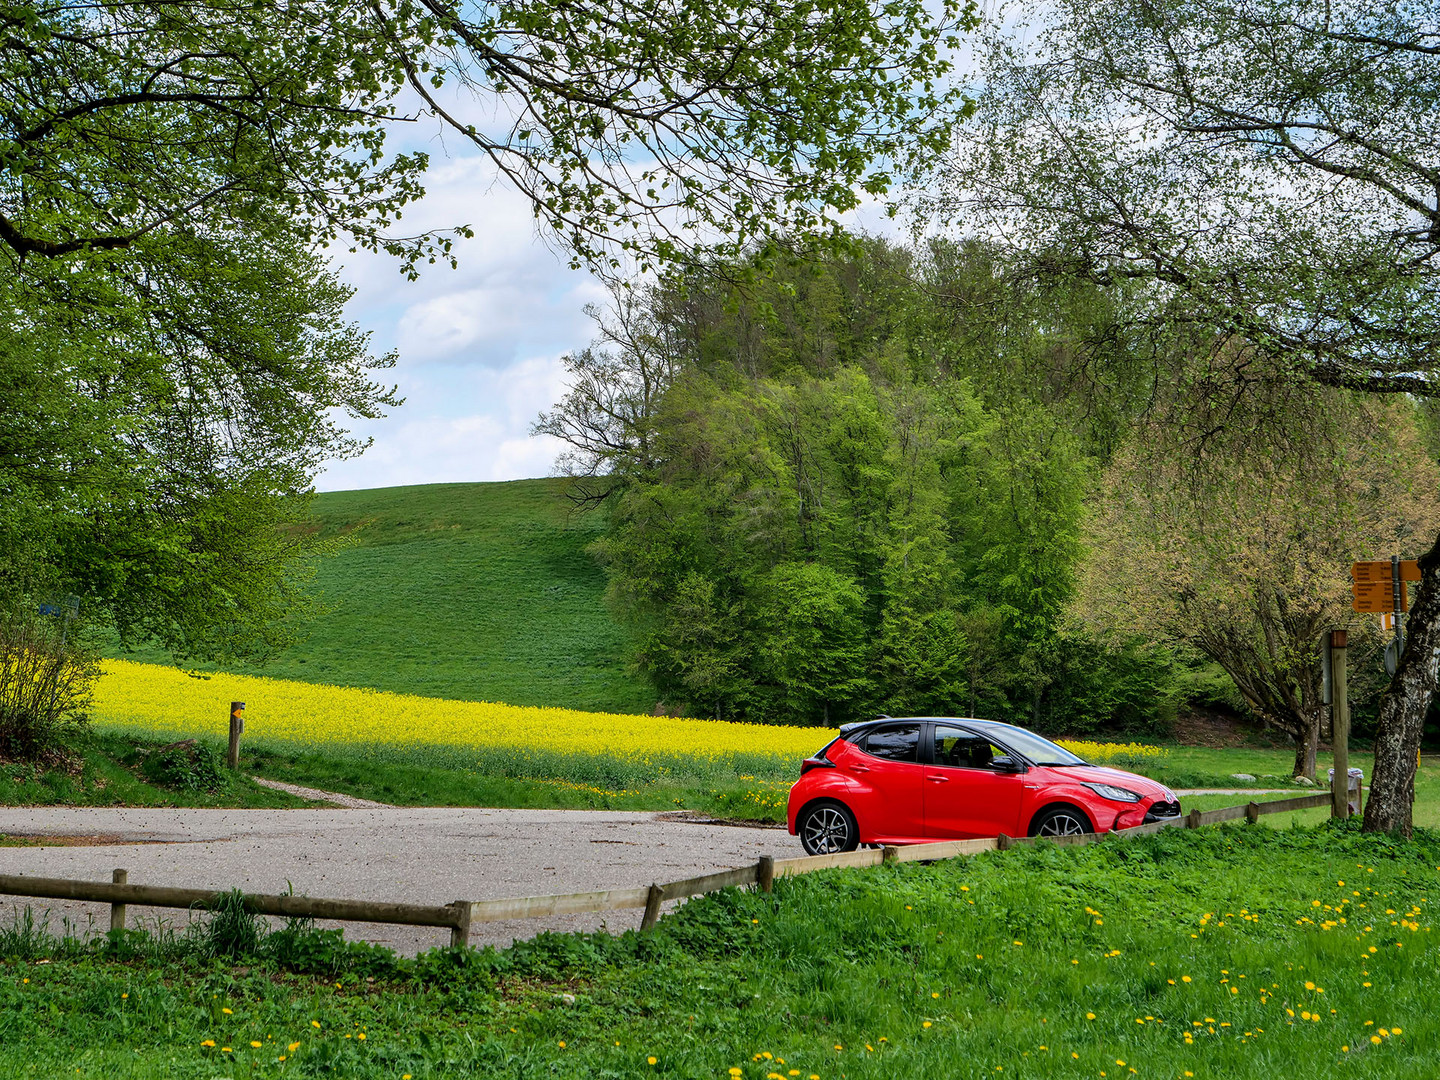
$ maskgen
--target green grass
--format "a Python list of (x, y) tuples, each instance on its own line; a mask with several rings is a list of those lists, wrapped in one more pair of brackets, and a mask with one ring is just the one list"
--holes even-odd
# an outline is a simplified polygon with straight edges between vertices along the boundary
[[(466, 768), (446, 764), (448, 750), (429, 758), (423, 748), (375, 748), (323, 755), (247, 744), (241, 762), (256, 775), (403, 805), (497, 806), (651, 810), (681, 807), (724, 816), (783, 821), (785, 792), (798, 776), (798, 763), (752, 762), (741, 772), (717, 767), (657, 770), (651, 762), (636, 764), (606, 758), (498, 752), (468, 754)], [(1283, 751), (1170, 747), (1165, 767), (1149, 762), (1132, 766), (1134, 770), (1177, 787), (1242, 788), (1241, 795), (1182, 796), (1183, 808), (1211, 809), (1248, 802), (1247, 788), (1281, 787), (1284, 793), (1252, 796), (1262, 802), (1318, 792), (1320, 787), (1233, 781), (1230, 773), (1251, 771), (1258, 777), (1287, 755)], [(1440, 760), (1427, 758), (1417, 775), (1416, 824), (1440, 828)], [(1363, 769), (1368, 780), (1374, 766), (1371, 754), (1352, 754), (1352, 764)], [(1313, 825), (1327, 817), (1323, 810), (1301, 812), (1297, 820)], [(1322, 759), (1319, 773), (1323, 785), (1328, 759)], [(1290, 822), (1289, 815), (1267, 820)]]
[(633, 772), (623, 762), (600, 759), (573, 761), (560, 755), (520, 757), (505, 754), (469, 755), (470, 768), (450, 767), (379, 754), (328, 756), (253, 745), (242, 752), (242, 767), (255, 775), (400, 805), (514, 807), (655, 811), (685, 809), (717, 816), (782, 821), (791, 775), (768, 777), (711, 768), (706, 776), (694, 773), (660, 774), (649, 768)]
[(288, 794), (262, 787), (243, 775), (223, 774), (217, 783), (194, 788), (171, 785), (144, 777), (138, 765), (143, 752), (161, 745), (110, 733), (94, 733), (79, 739), (69, 748), (70, 760), (64, 764), (0, 763), (0, 805), (257, 807), (280, 808), (310, 805)]
[[(1221, 786), (1226, 787), (1289, 787), (1294, 763), (1293, 748), (1256, 745), (1221, 748), (1190, 746), (1169, 742), (1161, 742), (1168, 753), (1162, 762), (1149, 767), (1149, 772), (1157, 779), (1177, 787)], [(1352, 752), (1352, 764), (1365, 768), (1368, 777), (1370, 758), (1368, 753)], [(1331, 764), (1330, 754), (1322, 753), (1318, 759), (1318, 775), (1323, 783), (1325, 771)], [(1252, 782), (1238, 781), (1231, 777), (1236, 773), (1256, 776), (1257, 780)]]
[(790, 1079), (864, 1080), (930, 1076), (1085, 1078), (1290, 1075), (1400, 1078), (1433, 1076), (1440, 1021), (1432, 1002), (1440, 950), (1431, 927), (1440, 839), (1424, 832), (1408, 845), (1339, 828), (1281, 831), (1238, 825), (1064, 849), (1048, 845), (963, 859), (780, 879), (772, 895), (731, 890), (688, 903), (648, 935), (545, 935), (502, 952), (434, 953), (413, 962), (307, 934), (228, 963), (202, 948), (150, 948), (129, 938), (97, 949), (43, 942), (33, 932), (0, 936), (0, 1071), (14, 1076), (439, 1078), (477, 1077)]
[[(437, 697), (620, 712), (649, 712), (655, 703), (652, 690), (625, 669), (623, 634), (604, 607), (604, 574), (585, 550), (601, 528), (597, 516), (574, 514), (555, 480), (526, 480), (503, 483), (430, 485), (320, 494), (312, 511), (322, 536), (345, 536), (354, 544), (320, 564), (314, 587), (328, 610), (309, 627), (307, 640), (260, 668), (236, 668), (242, 673), (313, 682), (366, 687)], [(169, 658), (151, 649), (124, 654), (129, 659), (163, 663)]]
[[(300, 801), (249, 782), (252, 775), (404, 806), (473, 806), (653, 811), (683, 809), (723, 817), (783, 822), (786, 793), (798, 774), (798, 764), (757, 759), (741, 768), (694, 759), (689, 762), (633, 762), (587, 755), (478, 751), (458, 756), (446, 748), (427, 755), (424, 747), (362, 747), (323, 755), (252, 740), (242, 743), (241, 772), (221, 791), (190, 791), (147, 782), (134, 767), (135, 749), (155, 744), (117, 729), (92, 735), (80, 748), (80, 768), (43, 771), (30, 766), (0, 765), (0, 805), (49, 804), (94, 805), (298, 806)], [(1229, 780), (1229, 773), (1253, 770), (1256, 776), (1285, 756), (1283, 751), (1227, 750), (1171, 747), (1168, 770), (1150, 764), (1137, 770), (1181, 788), (1180, 777), (1196, 781), (1195, 786), (1260, 787)], [(1415, 824), (1440, 829), (1440, 758), (1427, 758), (1417, 774)], [(1183, 796), (1183, 808), (1211, 809), (1256, 800), (1272, 801), (1321, 790), (1283, 785), (1283, 793)], [(1319, 824), (1329, 815), (1318, 809), (1262, 818), (1267, 827)], [(1370, 777), (1373, 761), (1369, 754), (1359, 753), (1351, 760)]]

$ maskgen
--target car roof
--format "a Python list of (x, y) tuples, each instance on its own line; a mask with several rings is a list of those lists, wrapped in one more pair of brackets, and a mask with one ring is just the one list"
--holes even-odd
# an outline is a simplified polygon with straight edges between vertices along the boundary
[(934, 722), (955, 723), (980, 729), (1016, 729), (1015, 726), (1001, 722), (981, 719), (945, 716), (922, 716), (900, 717), (882, 716), (874, 719), (846, 724), (839, 728), (840, 735), (847, 738), (875, 726), (895, 722)]

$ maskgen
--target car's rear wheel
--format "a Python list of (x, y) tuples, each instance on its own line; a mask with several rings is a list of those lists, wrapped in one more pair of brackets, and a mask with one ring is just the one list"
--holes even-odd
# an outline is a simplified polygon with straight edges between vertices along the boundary
[(1070, 836), (1093, 832), (1093, 826), (1084, 812), (1067, 805), (1060, 805), (1047, 808), (1035, 817), (1030, 826), (1029, 837), (1039, 837)]
[(804, 848), (808, 855), (826, 855), (855, 850), (859, 842), (858, 824), (852, 812), (841, 803), (830, 800), (823, 800), (806, 807), (797, 823), (797, 830)]

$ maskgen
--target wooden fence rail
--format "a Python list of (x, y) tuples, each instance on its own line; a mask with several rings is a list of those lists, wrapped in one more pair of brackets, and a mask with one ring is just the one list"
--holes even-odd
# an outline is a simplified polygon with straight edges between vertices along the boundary
[[(775, 878), (830, 869), (867, 867), (890, 863), (940, 860), (1044, 842), (1077, 845), (1154, 833), (1170, 827), (1197, 828), (1242, 818), (1254, 823), (1260, 816), (1332, 805), (1330, 792), (1203, 811), (1113, 833), (1044, 838), (999, 837), (949, 841), (778, 860), (765, 856), (755, 865), (639, 888), (605, 890), (571, 894), (476, 901), (459, 900), (442, 906), (318, 898), (284, 894), (241, 894), (247, 910), (263, 915), (451, 928), (451, 946), (465, 946), (474, 923), (644, 908), (641, 930), (648, 930), (658, 920), (662, 903), (738, 886), (755, 885), (768, 893)], [(124, 929), (127, 905), (189, 909), (211, 909), (230, 894), (223, 891), (128, 884), (125, 870), (116, 870), (111, 883), (0, 874), (0, 895), (96, 902), (111, 904), (111, 929)]]

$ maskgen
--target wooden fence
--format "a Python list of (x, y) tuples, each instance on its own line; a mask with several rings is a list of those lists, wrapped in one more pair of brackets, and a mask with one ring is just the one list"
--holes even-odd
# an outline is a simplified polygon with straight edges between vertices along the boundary
[[(1034, 844), (1037, 838), (1014, 838), (1003, 834), (998, 837), (857, 850), (838, 854), (777, 860), (767, 856), (754, 865), (646, 887), (559, 895), (456, 902), (434, 907), (407, 904), (320, 898), (283, 894), (242, 894), (247, 909), (261, 915), (451, 928), (451, 946), (467, 946), (473, 924), (556, 915), (644, 908), (641, 930), (649, 930), (658, 920), (662, 903), (738, 886), (755, 885), (770, 892), (775, 878), (824, 870), (943, 859)], [(111, 904), (110, 929), (124, 929), (129, 905), (189, 909), (211, 909), (227, 892), (130, 884), (125, 870), (116, 870), (110, 883), (0, 874), (0, 895), (96, 902)], [(1259, 816), (1332, 805), (1330, 792), (1295, 798), (1202, 811), (1113, 833), (1044, 838), (1046, 842), (1075, 845), (1154, 833), (1169, 827), (1194, 828), (1244, 818), (1254, 823)]]

